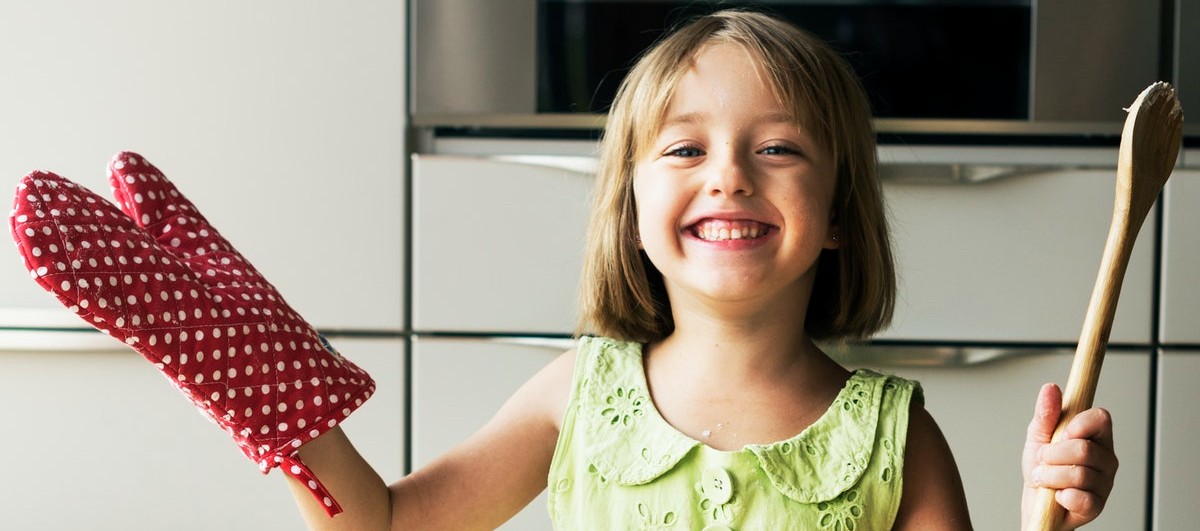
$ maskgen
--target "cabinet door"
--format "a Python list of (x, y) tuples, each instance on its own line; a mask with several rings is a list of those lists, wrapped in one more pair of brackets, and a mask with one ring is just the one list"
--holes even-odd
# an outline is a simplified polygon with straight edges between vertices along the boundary
[(1196, 384), (1200, 379), (1200, 350), (1173, 349), (1165, 351), (1160, 358), (1157, 425), (1155, 462), (1156, 466), (1155, 479), (1154, 521), (1156, 530), (1194, 529), (1200, 518), (1200, 506), (1196, 502), (1196, 494), (1200, 489), (1200, 461), (1197, 457), (1195, 441), (1200, 437), (1200, 418), (1195, 409), (1200, 400), (1200, 389)]
[[(225, 433), (203, 418), (142, 356), (95, 332), (39, 336), (35, 341), (13, 339), (14, 332), (5, 332), (0, 360), (0, 398), (6, 435), (0, 441), (4, 479), (0, 484), (0, 500), (4, 500), (5, 529), (85, 529), (103, 531), (146, 529), (205, 531), (216, 529), (295, 530), (305, 527), (280, 471), (275, 470), (265, 477), (238, 450)], [(377, 380), (378, 392), (344, 423), (344, 428), (366, 459), (390, 482), (403, 474), (403, 340), (330, 339), (342, 353), (367, 370)], [(9, 345), (26, 344), (43, 349), (48, 342), (73, 344), (68, 351), (6, 350)]]
[[(881, 336), (896, 339), (990, 341), (1077, 342), (1100, 261), (1113, 209), (1116, 170), (1055, 170), (1016, 174), (978, 182), (932, 183), (922, 180), (887, 180), (884, 184), (898, 264), (900, 287), (893, 326)], [(1111, 336), (1113, 342), (1149, 344), (1153, 279), (1154, 223), (1142, 227), (1126, 276)], [(1053, 164), (1077, 164), (1080, 156), (1068, 153), (1047, 157)], [(984, 150), (975, 158), (1001, 156), (1031, 158), (1031, 154)], [(934, 158), (929, 149), (914, 148), (906, 155), (922, 161)], [(898, 155), (884, 151), (881, 162), (891, 162)]]
[(1171, 177), (1166, 187), (1163, 245), (1162, 299), (1161, 340), (1168, 344), (1200, 344), (1200, 229), (1200, 208), (1200, 169), (1183, 170), (1178, 168)]
[(572, 333), (578, 313), (577, 297), (592, 178), (586, 173), (549, 166), (508, 162), (478, 157), (419, 155), (413, 157), (412, 313), (414, 330), (522, 333)]
[[(1063, 387), (1071, 365), (1073, 352), (1053, 351), (1040, 352), (994, 351), (984, 354), (997, 359), (959, 366), (921, 368), (914, 365), (873, 364), (880, 370), (920, 381), (925, 391), (927, 408), (938, 423), (950, 445), (962, 476), (974, 527), (981, 531), (1005, 531), (1020, 528), (1020, 497), (1022, 481), (1020, 462), (1027, 426), (1032, 417), (1037, 392), (1043, 383), (1056, 381)], [(1150, 401), (1150, 356), (1148, 352), (1109, 351), (1094, 405), (1107, 408), (1114, 418), (1115, 444), (1120, 464), (1115, 487), (1101, 517), (1087, 529), (1122, 531), (1144, 528), (1145, 520), (1148, 440)]]
[[(55, 171), (108, 197), (105, 165), (118, 150), (136, 150), (157, 165), (195, 202), (213, 224), (271, 280), (300, 313), (322, 329), (401, 329), (404, 321), (402, 279), (405, 100), (405, 2), (297, 3), (278, 1), (176, 3), (118, 0), (103, 2), (0, 2), (0, 49), (21, 51), (0, 54), (0, 68), (8, 81), (0, 92), (0, 192), (0, 203), (7, 205), (16, 180), (34, 168)], [(0, 245), (0, 303), (11, 310), (0, 314), (5, 325), (79, 325), (78, 321), (32, 283), (10, 245)]]
[[(565, 343), (556, 343), (549, 346), (533, 346), (475, 339), (430, 338), (418, 337), (413, 340), (412, 389), (412, 455), (414, 471), (461, 442), (485, 424), (498, 409), (524, 382), (568, 347)], [(552, 530), (544, 492), (500, 529), (516, 531)]]

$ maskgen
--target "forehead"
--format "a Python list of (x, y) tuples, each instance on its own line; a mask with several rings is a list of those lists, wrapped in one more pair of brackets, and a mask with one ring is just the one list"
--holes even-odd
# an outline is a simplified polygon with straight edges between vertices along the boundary
[(730, 43), (715, 43), (701, 47), (688, 63), (670, 96), (670, 102), (664, 113), (668, 122), (680, 114), (706, 114), (745, 110), (749, 108), (776, 113), (785, 113), (779, 97), (768, 76), (758, 60), (744, 47)]
[(654, 106), (641, 113), (642, 125), (637, 143), (639, 153), (650, 145), (664, 127), (683, 121), (695, 120), (699, 116), (739, 106), (752, 106), (780, 121), (790, 121), (803, 128), (807, 112), (795, 105), (789, 105), (786, 98), (780, 95), (793, 92), (782, 86), (776, 76), (772, 76), (761, 55), (740, 43), (725, 39), (712, 39), (697, 47), (687, 60), (663, 66), (657, 75), (652, 75), (657, 93), (646, 102)]

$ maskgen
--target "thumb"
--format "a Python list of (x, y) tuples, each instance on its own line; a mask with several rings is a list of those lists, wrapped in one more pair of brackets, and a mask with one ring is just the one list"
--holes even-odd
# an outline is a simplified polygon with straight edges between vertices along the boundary
[(1026, 442), (1027, 446), (1034, 445), (1038, 446), (1050, 443), (1062, 412), (1062, 392), (1056, 384), (1049, 383), (1042, 386), (1039, 392), (1035, 406), (1033, 418), (1028, 426)]

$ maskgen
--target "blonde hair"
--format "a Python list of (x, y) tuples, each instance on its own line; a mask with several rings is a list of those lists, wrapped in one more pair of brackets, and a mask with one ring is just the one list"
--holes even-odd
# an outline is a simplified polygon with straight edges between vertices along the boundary
[(869, 105), (861, 84), (847, 63), (824, 43), (790, 23), (760, 13), (730, 9), (695, 19), (658, 42), (643, 55), (620, 85), (603, 136), (582, 281), (580, 331), (647, 343), (669, 336), (674, 326), (663, 278), (636, 245), (637, 218), (632, 183), (634, 165), (659, 130), (674, 89), (703, 45), (715, 41), (739, 43), (762, 65), (780, 102), (835, 160), (837, 181), (832, 212), (841, 248), (822, 251), (804, 325), (812, 339), (831, 341), (858, 339), (872, 335), (890, 323), (896, 291), (895, 273), (876, 167), (876, 152)]

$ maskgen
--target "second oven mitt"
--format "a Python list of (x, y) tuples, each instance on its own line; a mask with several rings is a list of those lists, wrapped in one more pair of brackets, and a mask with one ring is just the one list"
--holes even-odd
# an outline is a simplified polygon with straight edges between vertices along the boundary
[(306, 485), (332, 516), (342, 510), (311, 471), (299, 460), (298, 447), (336, 426), (372, 394), (375, 385), (369, 375), (336, 352), (210, 224), (159, 170), (134, 152), (116, 154), (109, 166), (109, 178), (120, 209), (85, 188), (49, 172), (33, 172), (20, 181), (10, 222), (12, 234), (34, 280), (90, 325), (129, 345), (155, 365), (197, 408), (232, 436), (240, 450), (265, 473), (277, 466)]

